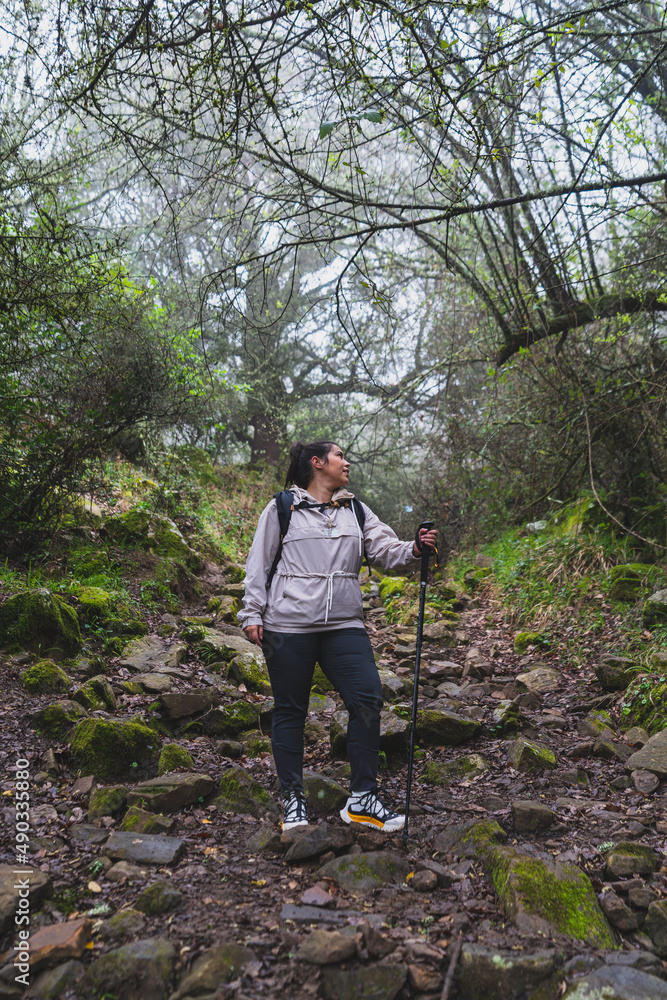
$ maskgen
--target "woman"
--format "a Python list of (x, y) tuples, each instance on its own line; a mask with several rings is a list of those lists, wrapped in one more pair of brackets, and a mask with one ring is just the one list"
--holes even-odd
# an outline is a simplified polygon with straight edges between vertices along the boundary
[(369, 638), (364, 628), (359, 573), (365, 555), (386, 570), (413, 571), (418, 569), (422, 546), (435, 547), (436, 531), (420, 531), (418, 542), (404, 542), (365, 505), (360, 519), (351, 505), (353, 494), (347, 490), (350, 466), (339, 447), (327, 441), (295, 445), (291, 448), (287, 482), (295, 500), (277, 565), (270, 574), (281, 543), (277, 503), (273, 500), (261, 514), (246, 566), (245, 598), (238, 616), (247, 637), (263, 648), (274, 696), (272, 747), (283, 798), (284, 813), (283, 830), (308, 824), (303, 788), (303, 737), (314, 667), (317, 662), (341, 696), (349, 713), (347, 744), (351, 772), (350, 795), (340, 814), (345, 823), (357, 822), (391, 832), (403, 829), (405, 817), (388, 809), (376, 794), (382, 689)]

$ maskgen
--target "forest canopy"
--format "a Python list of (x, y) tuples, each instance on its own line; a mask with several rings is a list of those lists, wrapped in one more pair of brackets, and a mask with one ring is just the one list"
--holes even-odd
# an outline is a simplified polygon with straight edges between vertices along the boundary
[(422, 499), (458, 533), (543, 514), (551, 505), (589, 489), (620, 523), (663, 542), (667, 475), (663, 434), (667, 361), (664, 342), (667, 97), (664, 3), (393, 3), (201, 3), (151, 0), (135, 5), (60, 2), (5, 5), (0, 16), (2, 178), (0, 279), (5, 332), (0, 352), (6, 465), (0, 514), (32, 522), (56, 489), (74, 489), (88, 461), (130, 430), (151, 441), (182, 438), (225, 458), (279, 463), (294, 436), (335, 436), (358, 465), (357, 484), (385, 515), (398, 519), (406, 495)]

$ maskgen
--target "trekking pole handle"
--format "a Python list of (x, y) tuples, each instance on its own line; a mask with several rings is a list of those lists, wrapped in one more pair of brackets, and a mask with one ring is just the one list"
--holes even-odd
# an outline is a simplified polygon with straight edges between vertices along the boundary
[(416, 543), (421, 552), (421, 571), (422, 581), (426, 581), (428, 570), (428, 563), (430, 558), (434, 551), (426, 546), (421, 547), (419, 539), (421, 530), (431, 530), (435, 527), (435, 522), (431, 520), (427, 520), (420, 523), (415, 536)]

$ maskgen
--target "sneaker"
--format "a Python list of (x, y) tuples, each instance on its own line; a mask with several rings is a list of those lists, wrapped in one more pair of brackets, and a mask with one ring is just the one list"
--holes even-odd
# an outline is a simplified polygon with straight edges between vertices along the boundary
[(357, 793), (352, 792), (345, 806), (339, 814), (345, 823), (358, 823), (372, 826), (389, 833), (401, 830), (405, 824), (405, 816), (391, 811), (383, 804), (374, 790)]
[(285, 831), (295, 827), (304, 826), (308, 825), (306, 810), (306, 801), (301, 789), (287, 791), (283, 793), (283, 802), (284, 818), (282, 824), (282, 830)]

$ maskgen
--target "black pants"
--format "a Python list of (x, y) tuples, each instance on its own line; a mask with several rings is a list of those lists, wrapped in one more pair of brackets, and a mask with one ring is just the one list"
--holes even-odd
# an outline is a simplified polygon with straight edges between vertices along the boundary
[(274, 697), (272, 733), (272, 749), (282, 791), (302, 788), (304, 724), (307, 716), (313, 672), (317, 662), (341, 696), (349, 713), (347, 743), (351, 774), (351, 791), (364, 791), (376, 789), (382, 696), (382, 689), (369, 638), (364, 629), (349, 628), (315, 633), (280, 633), (264, 630), (263, 646)]

